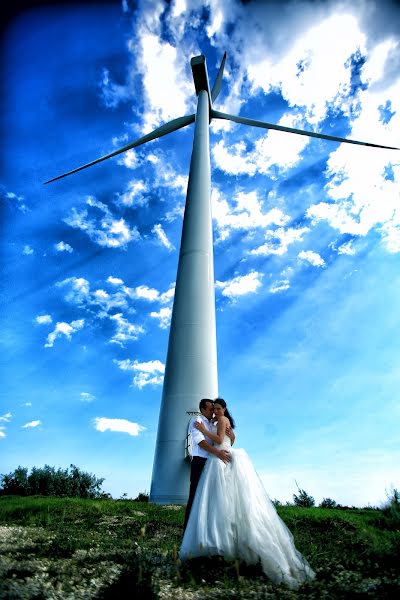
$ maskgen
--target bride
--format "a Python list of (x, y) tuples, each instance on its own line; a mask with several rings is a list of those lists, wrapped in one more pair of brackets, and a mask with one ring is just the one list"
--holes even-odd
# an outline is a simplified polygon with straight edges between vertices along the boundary
[(245, 450), (231, 448), (231, 442), (226, 433), (226, 427), (234, 428), (234, 422), (223, 399), (217, 398), (214, 404), (214, 412), (217, 422), (217, 434), (210, 433), (202, 423), (196, 423), (196, 427), (222, 449), (229, 449), (231, 460), (228, 464), (212, 455), (208, 458), (200, 479), (179, 553), (181, 559), (203, 556), (220, 555), (226, 558), (239, 558), (250, 564), (256, 564), (260, 560), (264, 573), (276, 584), (283, 583), (292, 589), (297, 589), (302, 582), (315, 576), (306, 560), (295, 547), (292, 535), (277, 513)]

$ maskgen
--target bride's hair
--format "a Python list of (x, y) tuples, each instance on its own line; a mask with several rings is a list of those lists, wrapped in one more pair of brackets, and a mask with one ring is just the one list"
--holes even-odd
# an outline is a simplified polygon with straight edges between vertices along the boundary
[(214, 400), (214, 404), (216, 403), (223, 407), (225, 410), (225, 417), (227, 417), (230, 423), (231, 428), (234, 429), (235, 425), (234, 421), (227, 407), (226, 403), (224, 399), (218, 397)]

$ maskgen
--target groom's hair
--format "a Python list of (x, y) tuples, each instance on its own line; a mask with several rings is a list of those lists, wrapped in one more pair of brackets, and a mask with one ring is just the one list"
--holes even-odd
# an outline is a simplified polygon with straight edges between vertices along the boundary
[(200, 411), (206, 409), (206, 406), (209, 401), (212, 404), (214, 404), (214, 402), (212, 399), (204, 398), (200, 401), (199, 405), (199, 409)]

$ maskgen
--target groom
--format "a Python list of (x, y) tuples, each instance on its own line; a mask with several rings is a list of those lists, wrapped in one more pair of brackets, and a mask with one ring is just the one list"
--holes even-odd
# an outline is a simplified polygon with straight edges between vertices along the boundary
[[(196, 420), (191, 423), (192, 445), (192, 451), (193, 455), (191, 463), (190, 484), (190, 488), (183, 529), (185, 530), (189, 517), (192, 505), (199, 480), (209, 454), (213, 454), (219, 458), (225, 463), (230, 462), (230, 455), (228, 451), (217, 448), (212, 445), (212, 441), (195, 428), (194, 424)], [(199, 404), (199, 408), (201, 415), (197, 420), (198, 422), (199, 418), (210, 432), (216, 433), (216, 426), (212, 421), (214, 409), (214, 402), (209, 399), (202, 399)], [(229, 429), (226, 434), (234, 441), (234, 433)]]

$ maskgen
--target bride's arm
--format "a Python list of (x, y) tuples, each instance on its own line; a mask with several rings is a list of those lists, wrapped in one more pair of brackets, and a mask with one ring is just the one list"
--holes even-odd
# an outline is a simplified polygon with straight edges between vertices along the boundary
[(212, 433), (207, 429), (203, 423), (198, 422), (194, 423), (194, 427), (200, 431), (214, 442), (218, 444), (222, 444), (225, 436), (226, 428), (230, 425), (229, 420), (225, 417), (221, 417), (218, 421), (217, 434)]

